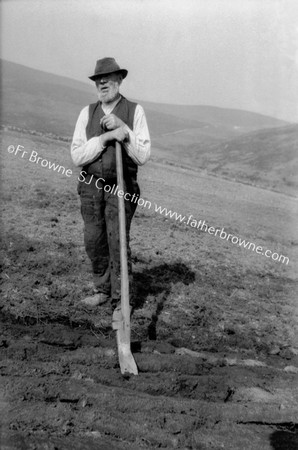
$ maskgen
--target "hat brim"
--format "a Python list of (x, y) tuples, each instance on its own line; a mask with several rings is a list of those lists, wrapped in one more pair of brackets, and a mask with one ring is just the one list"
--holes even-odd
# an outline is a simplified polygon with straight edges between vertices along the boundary
[(129, 72), (125, 69), (120, 69), (115, 71), (109, 72), (97, 73), (91, 76), (89, 76), (89, 80), (90, 78), (93, 81), (97, 81), (95, 80), (101, 77), (101, 76), (106, 75), (113, 73), (121, 73), (124, 80)]

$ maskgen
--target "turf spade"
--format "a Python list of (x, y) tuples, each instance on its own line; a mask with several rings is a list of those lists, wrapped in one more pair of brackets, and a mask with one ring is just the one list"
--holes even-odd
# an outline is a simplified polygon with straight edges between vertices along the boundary
[[(134, 358), (131, 352), (130, 341), (130, 316), (129, 293), (129, 285), (127, 259), (126, 227), (125, 218), (125, 211), (124, 198), (119, 196), (118, 197), (119, 234), (120, 242), (121, 279), (121, 305), (114, 310), (113, 317), (113, 328), (116, 332), (119, 362), (122, 375), (132, 374), (137, 375), (138, 371)], [(124, 191), (123, 175), (122, 152), (120, 143), (116, 142), (116, 155), (117, 177), (117, 182), (120, 190)]]

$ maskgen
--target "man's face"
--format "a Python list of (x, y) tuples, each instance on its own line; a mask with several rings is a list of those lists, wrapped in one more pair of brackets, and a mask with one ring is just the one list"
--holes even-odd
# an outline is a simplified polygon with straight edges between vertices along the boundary
[(99, 101), (103, 103), (108, 103), (112, 102), (117, 98), (119, 94), (119, 90), (122, 80), (122, 76), (117, 73), (112, 73), (110, 74), (103, 75), (96, 80), (96, 86), (97, 88)]

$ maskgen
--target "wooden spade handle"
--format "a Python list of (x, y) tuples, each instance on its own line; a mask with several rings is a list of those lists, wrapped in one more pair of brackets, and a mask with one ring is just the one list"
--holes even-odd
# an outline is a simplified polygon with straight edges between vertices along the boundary
[[(123, 375), (130, 374), (138, 375), (137, 365), (131, 352), (130, 339), (130, 316), (129, 293), (129, 284), (127, 258), (126, 224), (124, 197), (118, 196), (119, 233), (119, 234), (120, 246), (121, 274), (121, 310), (118, 308), (115, 309), (113, 315), (113, 329), (115, 329), (117, 333), (117, 341), (119, 361), (121, 372)], [(116, 158), (117, 174), (118, 192), (123, 191), (122, 195), (124, 195), (123, 166), (122, 159), (122, 149), (120, 144), (116, 141)]]
[[(130, 336), (130, 317), (129, 294), (129, 281), (128, 274), (127, 253), (126, 230), (125, 206), (124, 202), (124, 198), (118, 195), (118, 207), (119, 227), (120, 249), (121, 275), (121, 309), (123, 316), (125, 327)], [(118, 193), (120, 191), (124, 192), (123, 170), (122, 153), (122, 149), (120, 143), (116, 141), (116, 161), (117, 173)]]

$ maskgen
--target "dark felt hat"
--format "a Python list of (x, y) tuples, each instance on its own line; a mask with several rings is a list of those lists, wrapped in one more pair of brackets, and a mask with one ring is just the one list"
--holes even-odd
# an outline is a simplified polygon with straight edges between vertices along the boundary
[(106, 58), (101, 59), (96, 62), (95, 70), (93, 75), (89, 77), (92, 81), (95, 81), (100, 76), (112, 73), (121, 73), (124, 79), (127, 75), (128, 71), (125, 69), (121, 69), (119, 65), (116, 63), (115, 59), (110, 57), (106, 57)]

